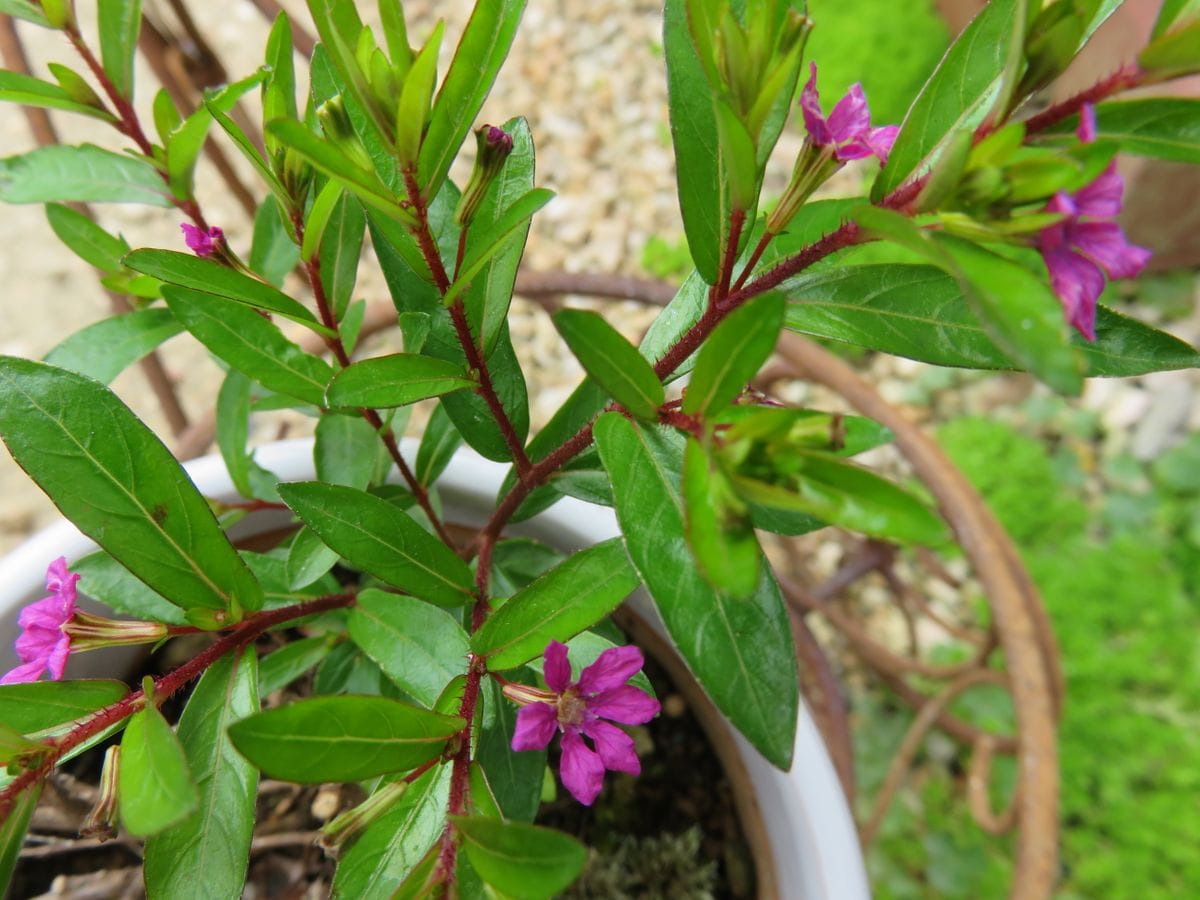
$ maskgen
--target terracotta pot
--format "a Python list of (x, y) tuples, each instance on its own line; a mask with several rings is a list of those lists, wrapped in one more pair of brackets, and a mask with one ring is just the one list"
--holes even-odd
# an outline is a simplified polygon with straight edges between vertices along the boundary
[[(760, 897), (794, 900), (866, 900), (870, 895), (855, 826), (832, 764), (809, 712), (802, 706), (792, 769), (785, 773), (774, 768), (726, 723), (691, 677), (669, 643), (648, 596), (641, 592), (627, 603), (623, 622), (634, 638), (668, 670), (695, 711), (731, 781), (741, 822), (755, 858)], [(16, 662), (11, 646), (20, 607), (43, 594), (46, 564), (62, 554), (70, 563), (97, 548), (65, 520), (42, 531), (0, 561), (0, 666), (7, 668)], [(469, 524), (480, 523), (489, 511), (508, 467), (461, 449), (438, 482), (448, 519)], [(613, 511), (566, 497), (544, 513), (511, 529), (510, 533), (535, 537), (568, 552), (620, 535)], [(258, 448), (255, 460), (285, 481), (313, 479), (312, 440), (291, 440)], [(218, 455), (185, 463), (186, 470), (204, 495), (229, 501), (238, 497)], [(123, 659), (94, 652), (73, 656), (66, 677), (93, 677), (118, 671)], [(276, 529), (289, 520), (286, 513), (273, 511), (252, 515), (230, 530), (236, 540)], [(415, 455), (416, 442), (404, 442), (405, 455)]]

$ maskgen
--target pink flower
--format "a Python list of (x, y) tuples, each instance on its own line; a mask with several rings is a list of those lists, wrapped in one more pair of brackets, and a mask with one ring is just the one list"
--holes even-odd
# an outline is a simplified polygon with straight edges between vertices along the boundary
[[(571, 672), (566, 645), (552, 640), (544, 653), (544, 676), (551, 693), (516, 685), (506, 685), (505, 694), (525, 704), (519, 711), (511, 748), (517, 751), (546, 748), (557, 730), (562, 732), (561, 777), (566, 788), (580, 803), (590, 806), (599, 794), (606, 769), (639, 775), (641, 766), (631, 737), (612, 723), (643, 724), (658, 714), (661, 704), (642, 690), (626, 683), (645, 663), (640, 649), (632, 646), (614, 647), (603, 652), (594, 663), (584, 669), (577, 682), (570, 682)], [(593, 750), (583, 738), (591, 739)]]
[(63, 629), (75, 612), (77, 574), (68, 572), (65, 558), (59, 557), (48, 566), (45, 584), (50, 594), (23, 609), (17, 621), (23, 630), (16, 640), (15, 648), (23, 664), (13, 669), (0, 679), (0, 684), (35, 682), (44, 670), (48, 670), (52, 680), (61, 680), (71, 648), (71, 638)]
[[(1052, 288), (1064, 306), (1067, 321), (1089, 340), (1094, 340), (1097, 300), (1104, 287), (1106, 276), (1113, 279), (1135, 277), (1151, 257), (1149, 250), (1129, 243), (1122, 230), (1113, 220), (1121, 211), (1124, 184), (1113, 162), (1091, 183), (1072, 194), (1060, 191), (1049, 202), (1045, 211), (1066, 215), (1064, 219), (1045, 229), (1038, 235), (1037, 244), (1049, 271)], [(1090, 143), (1095, 137), (1094, 110), (1089, 104), (1082, 109), (1078, 136), (1083, 143)]]
[(181, 223), (180, 227), (184, 234), (186, 244), (197, 256), (208, 257), (213, 255), (217, 247), (224, 237), (222, 229), (218, 227), (213, 227), (206, 230), (188, 223)]
[(845, 161), (875, 156), (884, 164), (899, 131), (899, 126), (870, 127), (869, 107), (860, 83), (852, 85), (845, 97), (838, 101), (828, 118), (823, 117), (816, 84), (817, 66), (812, 62), (810, 78), (803, 89), (800, 102), (805, 123), (811, 139), (818, 146), (833, 147), (835, 159)]

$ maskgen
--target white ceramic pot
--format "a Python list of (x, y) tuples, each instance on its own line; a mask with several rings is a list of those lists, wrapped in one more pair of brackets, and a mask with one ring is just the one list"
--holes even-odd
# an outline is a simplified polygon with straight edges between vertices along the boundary
[[(730, 777), (743, 826), (755, 856), (761, 897), (799, 900), (866, 900), (870, 894), (854, 823), (834, 770), (811, 715), (802, 706), (792, 768), (785, 774), (772, 766), (719, 716), (693, 682), (692, 689), (682, 688)], [(0, 561), (0, 672), (17, 663), (12, 647), (19, 608), (43, 595), (46, 564), (61, 555), (70, 562), (96, 550), (96, 545), (64, 520), (42, 531)], [(538, 538), (565, 551), (577, 550), (620, 535), (613, 510), (566, 497), (535, 518), (512, 528), (509, 532)], [(480, 523), (491, 508), (507, 468), (465, 449), (458, 452), (438, 483), (449, 519), (465, 523)], [(312, 440), (290, 440), (258, 448), (255, 460), (285, 481), (313, 479)], [(682, 671), (680, 659), (663, 658), (663, 629), (648, 597), (641, 592), (632, 599), (631, 631), (669, 670)], [(204, 495), (226, 501), (238, 497), (218, 455), (187, 462), (185, 469)], [(66, 677), (94, 677), (112, 673), (119, 660), (103, 658), (100, 651), (72, 657)], [(236, 538), (277, 528), (287, 518), (284, 513), (264, 513), (246, 518), (230, 534)], [(404, 441), (405, 455), (415, 455), (416, 442)]]

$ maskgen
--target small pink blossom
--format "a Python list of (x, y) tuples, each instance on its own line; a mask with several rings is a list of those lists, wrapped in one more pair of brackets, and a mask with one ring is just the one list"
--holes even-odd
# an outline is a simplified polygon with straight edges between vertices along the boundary
[(22, 683), (36, 681), (44, 669), (49, 671), (52, 680), (61, 680), (71, 648), (71, 638), (63, 629), (75, 613), (77, 574), (68, 572), (65, 557), (59, 557), (48, 566), (45, 585), (51, 594), (25, 607), (20, 614), (18, 622), (23, 631), (14, 642), (17, 653), (23, 663), (0, 678), (0, 684)]
[[(594, 663), (585, 668), (576, 682), (572, 682), (567, 646), (552, 640), (544, 653), (544, 676), (550, 692), (510, 685), (505, 694), (526, 704), (519, 711), (511, 747), (516, 751), (546, 748), (557, 730), (563, 733), (560, 773), (565, 787), (580, 803), (590, 806), (599, 794), (606, 769), (636, 775), (641, 772), (632, 737), (611, 723), (643, 724), (658, 714), (661, 704), (642, 690), (626, 683), (645, 663), (640, 649), (632, 646), (614, 647), (603, 652)], [(589, 738), (594, 749), (584, 741)]]
[[(1045, 211), (1062, 214), (1065, 218), (1041, 231), (1036, 243), (1048, 268), (1052, 288), (1063, 304), (1067, 321), (1088, 340), (1094, 340), (1097, 302), (1105, 283), (1105, 276), (1114, 279), (1134, 277), (1141, 272), (1151, 255), (1149, 250), (1129, 243), (1120, 227), (1113, 220), (1121, 211), (1124, 185), (1113, 161), (1096, 179), (1073, 194), (1061, 190), (1049, 202)], [(1092, 106), (1083, 106), (1078, 136), (1082, 142), (1088, 143), (1095, 139), (1095, 118)]]
[(822, 114), (817, 85), (817, 66), (812, 62), (810, 78), (803, 89), (800, 102), (806, 127), (812, 142), (819, 146), (832, 147), (836, 160), (845, 161), (874, 156), (882, 163), (886, 162), (899, 130), (898, 126), (871, 127), (869, 107), (860, 83), (855, 83), (835, 106), (827, 118)]
[(186, 244), (198, 257), (211, 257), (216, 250), (218, 245), (224, 238), (222, 229), (218, 227), (212, 227), (206, 230), (189, 223), (181, 223), (180, 227), (184, 234)]

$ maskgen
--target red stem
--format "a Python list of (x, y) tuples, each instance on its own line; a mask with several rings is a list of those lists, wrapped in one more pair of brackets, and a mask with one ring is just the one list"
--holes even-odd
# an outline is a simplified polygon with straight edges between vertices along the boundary
[(1084, 105), (1096, 103), (1112, 95), (1139, 86), (1146, 76), (1136, 62), (1131, 62), (1122, 66), (1109, 76), (1066, 100), (1051, 106), (1025, 121), (1026, 133), (1030, 134), (1042, 131), (1073, 115), (1078, 114)]
[(732, 290), (736, 291), (740, 290), (750, 275), (770, 243), (776, 235), (768, 230), (764, 232), (737, 280), (733, 285)]
[[(239, 650), (248, 645), (267, 629), (286, 622), (333, 609), (349, 606), (355, 601), (355, 593), (343, 593), (256, 614), (235, 626), (232, 632), (222, 637), (184, 664), (154, 681), (154, 699), (160, 703), (196, 678), (225, 654)], [(7, 818), (18, 795), (31, 785), (47, 777), (57, 762), (69, 751), (137, 712), (145, 706), (143, 690), (136, 690), (113, 704), (98, 711), (60, 738), (46, 744), (50, 750), (36, 767), (25, 771), (0, 792), (0, 822)]]

